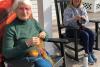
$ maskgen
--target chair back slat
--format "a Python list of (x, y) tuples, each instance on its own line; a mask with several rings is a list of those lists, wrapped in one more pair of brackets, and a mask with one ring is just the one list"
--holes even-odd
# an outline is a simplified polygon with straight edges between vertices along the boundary
[(65, 9), (67, 4), (67, 0), (54, 0), (56, 12), (57, 22), (58, 28), (59, 38), (61, 38), (62, 37), (61, 32), (61, 31), (63, 24), (63, 15), (64, 9)]
[[(77, 32), (80, 30), (74, 29), (73, 28), (71, 29), (75, 32), (74, 37), (69, 37), (65, 36), (67, 35), (66, 29), (69, 27), (66, 27), (63, 23), (63, 17), (64, 9), (68, 7), (70, 2), (68, 1), (70, 0), (54, 0), (55, 4), (56, 14), (57, 20), (57, 24), (58, 30), (59, 38), (68, 40), (69, 43), (73, 42), (74, 47), (70, 45), (65, 44), (67, 45), (63, 45), (66, 43), (60, 43), (61, 50), (62, 56), (65, 56), (65, 54), (69, 57), (73, 59), (78, 61), (80, 59), (78, 55), (80, 55), (77, 53), (83, 50), (83, 47), (81, 48), (80, 49), (78, 45), (80, 44), (80, 40), (81, 39), (77, 38)], [(69, 54), (66, 50), (64, 53), (64, 49), (69, 49), (75, 52), (74, 55)], [(64, 65), (66, 66), (66, 62)]]

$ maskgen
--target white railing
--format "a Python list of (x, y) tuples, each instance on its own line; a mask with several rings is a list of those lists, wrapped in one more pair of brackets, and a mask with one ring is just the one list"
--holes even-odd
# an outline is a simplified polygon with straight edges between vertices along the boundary
[(37, 0), (30, 0), (32, 4), (32, 9), (33, 17), (38, 20), (38, 11)]
[(100, 11), (100, 0), (83, 0), (83, 4), (87, 10), (87, 11), (92, 12), (96, 12)]

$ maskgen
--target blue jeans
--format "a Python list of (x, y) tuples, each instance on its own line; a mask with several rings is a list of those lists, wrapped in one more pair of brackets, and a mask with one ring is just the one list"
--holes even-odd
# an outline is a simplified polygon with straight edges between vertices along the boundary
[(15, 60), (8, 62), (7, 61), (8, 67), (52, 67), (52, 65), (48, 60), (44, 59), (43, 58), (39, 56), (38, 58), (30, 57), (24, 57), (23, 59)]
[(36, 58), (32, 57), (26, 57), (25, 59), (29, 62), (34, 62), (35, 67), (52, 67), (52, 65), (49, 61), (45, 59), (40, 56)]
[[(92, 53), (93, 52), (94, 38), (94, 34), (90, 29), (86, 28), (85, 28), (81, 30), (79, 30), (78, 34), (78, 38), (80, 38), (83, 46), (86, 53)], [(74, 37), (74, 33), (76, 33), (72, 30), (66, 30), (66, 34), (68, 34), (66, 36), (70, 37)]]

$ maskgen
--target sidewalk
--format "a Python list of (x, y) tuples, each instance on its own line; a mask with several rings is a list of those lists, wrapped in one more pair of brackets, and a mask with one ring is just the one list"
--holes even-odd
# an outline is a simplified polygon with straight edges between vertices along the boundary
[[(82, 67), (83, 65), (82, 58), (79, 62), (72, 60), (74, 59), (71, 59), (67, 57), (66, 61), (67, 60), (66, 64), (67, 66), (68, 67)], [(89, 67), (100, 67), (100, 51), (94, 50), (94, 52), (98, 60), (94, 65), (89, 65)], [(56, 19), (54, 19), (52, 25), (53, 37), (59, 37), (58, 34), (57, 30), (58, 32), (57, 27)], [(96, 18), (100, 17), (100, 12), (96, 13), (89, 13), (88, 12), (89, 18), (93, 18), (96, 17), (94, 18), (98, 17)], [(95, 27), (94, 28), (94, 23), (88, 23), (87, 26), (94, 31)], [(100, 46), (100, 38), (99, 40), (99, 48)], [(81, 54), (82, 56), (82, 51)], [(99, 37), (100, 37), (100, 36), (99, 35)]]

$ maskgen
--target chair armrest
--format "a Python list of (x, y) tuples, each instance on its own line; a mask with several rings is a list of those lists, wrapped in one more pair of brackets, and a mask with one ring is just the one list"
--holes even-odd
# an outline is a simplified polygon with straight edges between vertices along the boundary
[(94, 22), (100, 23), (100, 20), (92, 19), (90, 19), (89, 22), (91, 22), (96, 23)]
[(56, 38), (48, 38), (47, 37), (46, 42), (50, 42), (61, 43), (68, 43), (70, 42), (66, 39)]
[(72, 29), (75, 30), (80, 30), (77, 28), (75, 28), (63, 25), (62, 23), (60, 26), (61, 29), (66, 28)]

